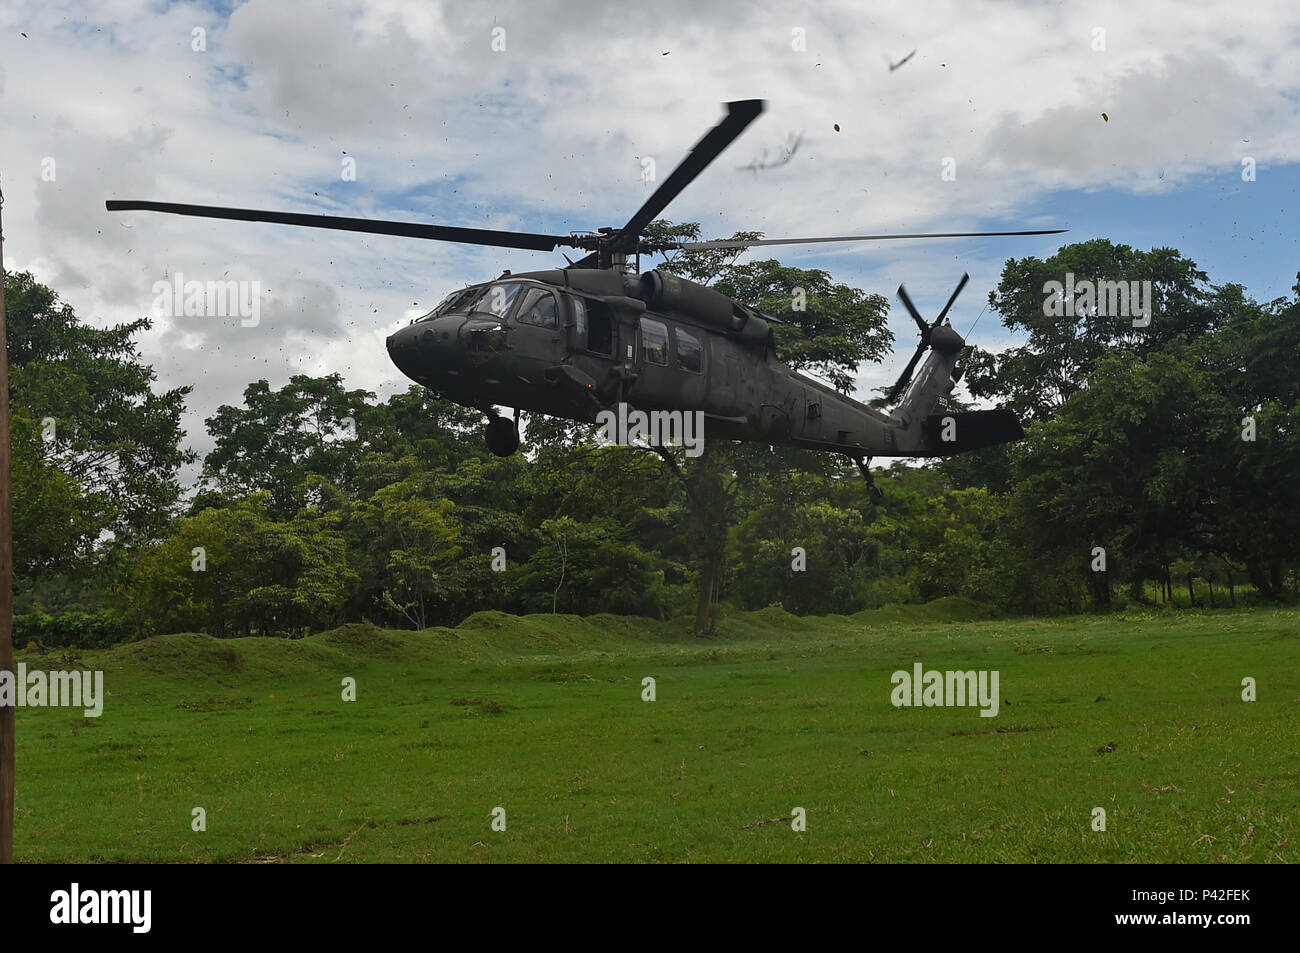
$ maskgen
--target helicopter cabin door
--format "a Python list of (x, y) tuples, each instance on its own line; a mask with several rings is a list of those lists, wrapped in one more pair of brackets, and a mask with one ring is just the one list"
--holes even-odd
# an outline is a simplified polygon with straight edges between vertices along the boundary
[(616, 361), (617, 327), (612, 310), (602, 302), (590, 301), (575, 295), (567, 295), (571, 316), (566, 325), (567, 337), (567, 350), (574, 355), (589, 355), (612, 362)]
[(639, 377), (632, 394), (633, 398), (648, 407), (689, 410), (701, 407), (705, 397), (706, 387), (705, 365), (706, 355), (703, 332), (647, 314), (637, 319), (640, 344)]
[(516, 344), (523, 352), (541, 355), (553, 354), (555, 358), (559, 359), (562, 334), (560, 326), (558, 302), (554, 292), (547, 288), (526, 285), (514, 317)]

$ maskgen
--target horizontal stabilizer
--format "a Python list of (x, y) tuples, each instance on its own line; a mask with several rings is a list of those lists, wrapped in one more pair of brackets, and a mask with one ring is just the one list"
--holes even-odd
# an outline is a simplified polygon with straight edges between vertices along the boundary
[(925, 423), (926, 443), (933, 455), (948, 455), (971, 451), (998, 444), (1012, 442), (1022, 439), (1025, 435), (1022, 425), (1011, 409), (998, 409), (928, 415)]

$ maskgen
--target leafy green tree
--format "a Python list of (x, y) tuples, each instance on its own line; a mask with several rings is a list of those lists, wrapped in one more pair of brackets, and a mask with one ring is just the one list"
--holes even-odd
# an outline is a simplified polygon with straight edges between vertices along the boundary
[(1300, 354), (1300, 278), (1298, 274), (1295, 301), (1278, 300), (1263, 305), (1246, 298), (1240, 286), (1226, 285), (1217, 290), (1229, 318), (1208, 347), (1207, 362), (1230, 406), (1232, 437), (1214, 459), (1215, 467), (1207, 479), (1207, 496), (1214, 502), (1210, 552), (1244, 565), (1254, 586), (1269, 598), (1283, 597), (1287, 568), (1300, 564), (1300, 507), (1296, 507), (1295, 474), (1300, 471), (1300, 376), (1295, 373), (1296, 354)]
[(176, 521), (168, 538), (141, 550), (140, 571), (117, 591), (120, 599), (141, 622), (141, 633), (202, 630), (218, 637), (234, 635), (302, 635), (311, 630), (338, 622), (358, 577), (347, 561), (346, 547), (337, 516), (304, 512), (285, 520), (276, 520), (269, 510), (269, 493), (259, 492), (228, 507), (210, 507)]
[[(1074, 393), (1051, 420), (1035, 423), (1017, 454), (1016, 505), (1038, 553), (1069, 552), (1068, 561), (1090, 585), (1096, 605), (1109, 605), (1111, 579), (1126, 579), (1138, 594), (1143, 579), (1160, 572), (1183, 553), (1204, 548), (1211, 503), (1204, 493), (1217, 456), (1229, 449), (1233, 412), (1192, 346), (1174, 347), (1136, 359), (1118, 353), (1102, 358), (1085, 388)], [(1095, 546), (1106, 550), (1106, 573), (1091, 571)]]
[(859, 605), (854, 583), (870, 547), (862, 511), (855, 508), (840, 508), (820, 497), (825, 483), (816, 477), (795, 478), (810, 491), (808, 500), (789, 505), (774, 501), (753, 508), (732, 533), (730, 565), (736, 599), (746, 608), (756, 609), (776, 602), (788, 611), (798, 614), (852, 612)]
[[(354, 564), (361, 581), (349, 611), (371, 618), (381, 618), (422, 628), (436, 624), (454, 625), (475, 611), (487, 608), (510, 610), (514, 605), (513, 580), (534, 546), (518, 513), (526, 503), (519, 472), (528, 465), (519, 458), (471, 457), (450, 472), (431, 472), (415, 466), (402, 480), (381, 488), (364, 500), (334, 503), (344, 522)], [(500, 565), (497, 550), (504, 551), (505, 571), (495, 571), (494, 562)]]
[(522, 610), (593, 614), (603, 612), (644, 615), (661, 618), (665, 616), (666, 598), (662, 572), (655, 557), (628, 540), (617, 522), (610, 520), (583, 522), (567, 517), (544, 520), (540, 528), (542, 544), (533, 551), (516, 580)]
[(309, 475), (322, 476), (342, 487), (352, 484), (360, 451), (357, 439), (357, 420), (375, 396), (364, 390), (345, 390), (339, 373), (320, 378), (296, 374), (285, 387), (273, 391), (265, 379), (249, 384), (244, 393), (244, 407), (223, 405), (205, 422), (216, 444), (205, 460), (204, 477), (224, 493), (238, 497), (263, 490), (269, 493), (272, 512), (283, 517), (297, 512), (306, 502), (301, 488)]
[(920, 597), (927, 600), (948, 596), (958, 596), (990, 604), (1000, 604), (1005, 586), (1005, 555), (1007, 541), (998, 532), (1006, 518), (1005, 499), (982, 488), (956, 489), (929, 500), (924, 513), (915, 524), (907, 545), (915, 552)]
[(163, 529), (179, 496), (178, 469), (196, 457), (182, 446), (181, 417), (189, 386), (156, 394), (154, 370), (142, 362), (134, 339), (152, 326), (148, 318), (100, 329), (81, 323), (71, 307), (27, 272), (4, 274), (13, 426), (16, 570), (21, 584), (52, 573), (82, 571), (104, 556), (113, 557), (136, 542), (149, 540)]
[(366, 407), (358, 421), (358, 437), (364, 449), (357, 476), (358, 489), (363, 492), (376, 488), (366, 483), (368, 465), (382, 471), (382, 460), (398, 461), (411, 457), (424, 470), (451, 471), (466, 459), (486, 457), (488, 453), (482, 437), (483, 414), (439, 397), (425, 388), (413, 384), (407, 390), (394, 394), (383, 404)]
[[(1008, 403), (1022, 418), (1045, 419), (1081, 388), (1104, 355), (1118, 349), (1140, 356), (1163, 348), (1179, 336), (1193, 341), (1214, 327), (1218, 315), (1205, 284), (1207, 275), (1172, 248), (1158, 248), (1145, 252), (1100, 239), (1063, 246), (1050, 259), (1008, 259), (997, 289), (989, 294), (989, 305), (1008, 329), (1029, 334), (1025, 344), (994, 355), (974, 349), (965, 364), (965, 383), (972, 396)], [(1151, 315), (1148, 327), (1133, 327), (1133, 317), (1098, 304), (1087, 310), (1054, 306), (1047, 291), (1049, 281), (1065, 285), (1068, 274), (1075, 281), (1151, 281)]]
[(62, 573), (73, 572), (93, 562), (95, 544), (107, 521), (104, 500), (86, 495), (81, 485), (47, 456), (42, 426), (17, 407), (11, 417), (11, 431), (15, 576), (28, 588)]
[(451, 575), (448, 570), (462, 553), (461, 528), (453, 516), (454, 506), (451, 500), (438, 496), (428, 475), (412, 475), (406, 479), (381, 488), (351, 509), (352, 529), (367, 535), (369, 551), (377, 557), (369, 568), (379, 580), (380, 605), (400, 616), (415, 629), (426, 629), (435, 618), (445, 615), (437, 610), (457, 594), (447, 591)]

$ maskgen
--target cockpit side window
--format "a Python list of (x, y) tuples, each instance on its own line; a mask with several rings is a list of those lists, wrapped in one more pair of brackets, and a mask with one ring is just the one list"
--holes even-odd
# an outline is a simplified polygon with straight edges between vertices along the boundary
[(520, 323), (554, 330), (558, 328), (557, 302), (554, 294), (546, 288), (531, 288), (526, 292), (515, 319)]

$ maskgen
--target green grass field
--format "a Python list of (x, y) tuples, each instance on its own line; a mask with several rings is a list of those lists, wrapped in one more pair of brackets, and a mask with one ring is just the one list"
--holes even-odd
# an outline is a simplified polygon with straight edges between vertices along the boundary
[[(299, 641), (175, 635), (79, 655), (82, 667), (103, 669), (108, 698), (97, 720), (72, 709), (18, 709), (16, 859), (27, 861), (409, 862), (456, 861), (1290, 862), (1300, 858), (1300, 609), (1079, 616), (1053, 620), (993, 620), (955, 600), (928, 606), (801, 620), (774, 609), (729, 618), (719, 638), (702, 641), (671, 625), (614, 617), (476, 615), (458, 628), (411, 633), (351, 627)], [(976, 708), (893, 708), (889, 675), (920, 660), (927, 669), (997, 669), (1003, 703), (997, 718), (981, 718)], [(63, 669), (57, 653), (18, 653), (30, 668)], [(656, 678), (657, 701), (642, 701), (642, 678)], [(1258, 701), (1241, 700), (1246, 675), (1258, 682)], [(194, 807), (206, 809), (207, 831), (190, 830)], [(343, 677), (356, 678), (357, 701), (342, 700)], [(791, 830), (793, 808), (806, 809), (806, 832)], [(1091, 830), (1095, 806), (1107, 811), (1106, 831)], [(491, 830), (491, 811), (506, 811), (506, 831)]]

